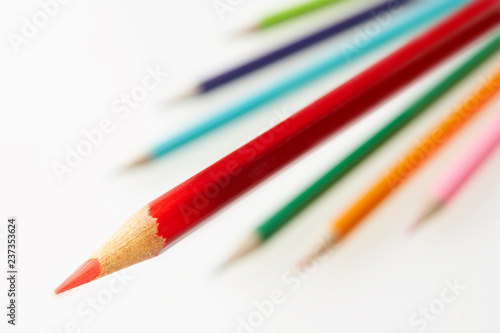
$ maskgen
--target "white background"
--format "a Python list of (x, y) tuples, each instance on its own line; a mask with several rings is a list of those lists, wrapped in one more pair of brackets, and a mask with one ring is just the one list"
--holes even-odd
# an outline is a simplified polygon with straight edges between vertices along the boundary
[[(500, 55), (493, 57), (364, 163), (299, 216), (266, 247), (219, 275), (214, 269), (250, 230), (371, 134), (476, 49), (479, 41), (369, 114), (234, 203), (160, 257), (125, 270), (127, 284), (109, 300), (109, 286), (121, 286), (112, 275), (56, 297), (52, 291), (137, 209), (233, 150), (268, 127), (282, 111), (295, 112), (411, 39), (409, 34), (292, 93), (151, 164), (128, 173), (116, 173), (117, 168), (172, 131), (179, 129), (245, 96), (256, 89), (315, 59), (354, 35), (351, 31), (208, 95), (168, 108), (164, 100), (186, 85), (306, 33), (366, 6), (368, 1), (349, 1), (267, 32), (237, 39), (232, 32), (266, 13), (290, 5), (291, 1), (233, 0), (233, 10), (221, 18), (210, 0), (70, 1), (16, 53), (6, 35), (20, 32), (24, 17), (30, 18), (41, 8), (37, 1), (3, 1), (0, 5), (1, 52), (0, 145), (0, 232), (5, 237), (7, 216), (19, 218), (19, 290), (18, 327), (6, 325), (6, 280), (0, 282), (1, 332), (236, 332), (239, 316), (245, 320), (256, 310), (254, 302), (268, 300), (274, 289), (284, 293), (284, 299), (254, 332), (418, 332), (408, 321), (414, 312), (437, 298), (446, 287), (445, 280), (457, 281), (467, 289), (428, 326), (427, 332), (499, 331), (500, 299), (500, 228), (497, 202), (500, 194), (500, 153), (490, 159), (444, 211), (412, 238), (404, 232), (421, 207), (429, 186), (453, 158), (457, 156), (500, 109), (500, 98), (496, 98), (444, 149), (381, 206), (312, 273), (293, 283), (283, 279), (283, 274), (316, 245), (326, 231), (331, 220), (434, 125), (500, 64)], [(60, 183), (50, 166), (56, 161), (64, 162), (67, 146), (73, 147), (84, 138), (82, 131), (96, 127), (103, 117), (113, 118), (115, 129)], [(123, 120), (111, 112), (112, 102), (141, 82), (147, 67), (160, 66), (170, 76)], [(1, 250), (1, 268), (5, 269), (5, 250)], [(97, 297), (98, 312), (88, 304)]]

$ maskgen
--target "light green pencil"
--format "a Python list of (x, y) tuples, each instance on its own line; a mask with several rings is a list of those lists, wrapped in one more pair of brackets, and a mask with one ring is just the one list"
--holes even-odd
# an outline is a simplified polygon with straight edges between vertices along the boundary
[(332, 4), (339, 2), (344, 0), (312, 0), (314, 1), (309, 1), (273, 14), (267, 16), (261, 19), (256, 23), (245, 30), (246, 32), (250, 32), (262, 30), (269, 28), (274, 26), (294, 19)]

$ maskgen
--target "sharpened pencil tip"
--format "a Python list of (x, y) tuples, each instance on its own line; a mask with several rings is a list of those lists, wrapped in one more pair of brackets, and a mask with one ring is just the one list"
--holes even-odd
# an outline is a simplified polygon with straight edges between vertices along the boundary
[(249, 25), (237, 30), (237, 34), (240, 35), (244, 35), (248, 34), (253, 33), (259, 30), (259, 25), (257, 24), (251, 24), (253, 25)]
[(418, 227), (421, 222), (419, 219), (411, 224), (406, 228), (406, 235), (411, 236), (413, 236), (418, 228)]
[(443, 207), (444, 203), (441, 201), (436, 200), (436, 201), (432, 200), (430, 202), (429, 200), (421, 213), (417, 219), (408, 227), (406, 231), (409, 236), (413, 235), (419, 227), (421, 225), (425, 222), (435, 214)]
[(134, 168), (147, 163), (148, 162), (152, 160), (151, 156), (147, 154), (145, 154), (140, 156), (131, 162), (125, 165), (122, 169), (122, 171), (126, 171)]
[(218, 272), (221, 272), (229, 266), (240, 259), (257, 249), (262, 243), (262, 239), (255, 233), (251, 233), (240, 245), (234, 253), (222, 264), (218, 267)]
[(192, 86), (172, 96), (170, 96), (167, 100), (167, 105), (171, 106), (189, 98), (197, 95), (201, 92), (199, 88), (196, 86)]
[(55, 294), (57, 295), (74, 288), (87, 283), (95, 279), (99, 276), (101, 272), (101, 268), (98, 259), (89, 259), (84, 263), (72, 274), (59, 286), (55, 290)]
[(317, 261), (331, 251), (334, 246), (337, 242), (337, 238), (330, 235), (326, 240), (322, 241), (314, 251), (308, 256), (303, 259), (294, 267), (297, 272), (302, 272), (313, 263)]
[(214, 270), (214, 275), (220, 275), (227, 267), (227, 263), (225, 262), (217, 266)]

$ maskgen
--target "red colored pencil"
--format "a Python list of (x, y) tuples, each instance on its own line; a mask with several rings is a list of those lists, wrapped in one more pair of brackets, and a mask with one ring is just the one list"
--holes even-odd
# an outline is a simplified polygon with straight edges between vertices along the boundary
[(382, 101), (497, 24), (500, 19), (498, 2), (493, 0), (479, 0), (472, 3), (418, 37), (394, 53), (353, 78), (281, 123), (171, 190), (142, 208), (127, 221), (106, 243), (54, 291), (60, 293), (158, 255), (163, 250), (233, 200), (371, 108)]

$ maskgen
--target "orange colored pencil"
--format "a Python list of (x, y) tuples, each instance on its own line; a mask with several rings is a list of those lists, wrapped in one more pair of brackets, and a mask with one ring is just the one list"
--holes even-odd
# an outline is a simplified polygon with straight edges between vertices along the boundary
[(360, 223), (364, 218), (401, 185), (420, 167), (427, 161), (441, 148), (475, 115), (479, 113), (486, 102), (490, 100), (493, 95), (499, 91), (500, 85), (500, 67), (497, 72), (477, 89), (450, 115), (429, 132), (427, 136), (414, 148), (407, 153), (401, 161), (397, 163), (370, 188), (331, 225), (330, 233), (323, 245), (299, 264), (299, 268), (304, 268), (324, 254), (335, 244), (341, 240)]

